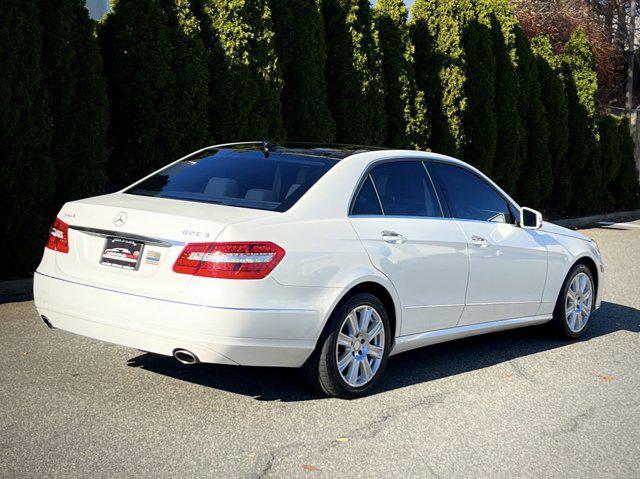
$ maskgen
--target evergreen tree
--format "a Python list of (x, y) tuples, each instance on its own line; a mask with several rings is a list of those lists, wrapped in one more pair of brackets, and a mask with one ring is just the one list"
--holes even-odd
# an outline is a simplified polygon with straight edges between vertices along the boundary
[(510, 47), (507, 42), (504, 31), (505, 22), (500, 20), (498, 16), (490, 13), (490, 21), (493, 44), (493, 53), (495, 60), (495, 79), (494, 94), (497, 130), (496, 152), (494, 161), (492, 177), (505, 191), (515, 196), (520, 169), (518, 150), (523, 133), (518, 108), (518, 97), (519, 85)]
[(546, 180), (553, 183), (552, 194), (548, 202), (550, 208), (556, 211), (565, 212), (571, 195), (571, 186), (570, 173), (566, 159), (569, 136), (568, 111), (567, 102), (561, 70), (561, 61), (559, 56), (554, 53), (549, 38), (545, 36), (539, 36), (532, 39), (532, 48), (536, 57), (537, 65), (541, 87), (543, 92), (542, 99), (545, 109), (547, 120), (550, 126), (549, 131), (549, 152), (551, 160), (552, 176)]
[(108, 167), (109, 179), (112, 187), (122, 187), (174, 159), (181, 153), (181, 144), (177, 124), (175, 92), (176, 75), (173, 69), (172, 33), (167, 27), (167, 19), (156, 0), (116, 0), (112, 5), (112, 10), (105, 18), (99, 29), (99, 41), (103, 57), (110, 101), (110, 126), (108, 137), (110, 152)]
[(193, 0), (194, 13), (200, 22), (204, 44), (208, 51), (210, 79), (209, 98), (209, 117), (211, 133), (216, 142), (268, 139), (279, 140), (285, 136), (282, 114), (281, 96), (283, 83), (275, 48), (271, 12), (266, 0)]
[(520, 174), (517, 188), (519, 200), (522, 204), (540, 208), (551, 191), (553, 179), (551, 159), (549, 152), (549, 126), (542, 98), (540, 81), (536, 59), (532, 51), (528, 40), (520, 28), (515, 29), (515, 43), (517, 59), (517, 69), (520, 85), (518, 104), (519, 111), (524, 133), (520, 147)]
[(417, 105), (414, 118), (419, 118), (430, 127), (430, 136), (428, 144), (431, 149), (439, 153), (452, 155), (456, 155), (455, 140), (451, 131), (444, 111), (443, 86), (440, 80), (440, 71), (444, 62), (444, 58), (437, 48), (437, 39), (440, 29), (437, 0), (415, 0), (411, 8), (410, 33), (410, 39), (414, 49), (413, 69), (415, 77), (416, 87), (419, 93), (423, 97), (422, 102)]
[(82, 0), (63, 0), (56, 2), (39, 0), (41, 24), (43, 28), (43, 57), (44, 84), (49, 100), (48, 111), (52, 121), (52, 142), (51, 149), (56, 175), (55, 197), (50, 209), (52, 216), (67, 201), (100, 193), (104, 189), (106, 161), (106, 134), (108, 118), (106, 84), (102, 74), (102, 62), (94, 31), (94, 25)]
[(599, 120), (600, 145), (600, 161), (602, 173), (603, 201), (605, 207), (612, 207), (616, 202), (615, 193), (611, 188), (619, 173), (623, 155), (624, 155), (622, 144), (623, 140), (623, 134), (629, 136), (628, 131), (621, 130), (619, 123), (629, 121), (625, 118), (607, 114), (603, 114)]
[(635, 144), (630, 134), (628, 122), (625, 117), (616, 123), (617, 125), (620, 162), (617, 175), (611, 184), (610, 188), (613, 198), (613, 206), (618, 209), (635, 209), (640, 207), (640, 185), (638, 182), (638, 171), (636, 165), (634, 154)]
[(15, 247), (0, 249), (0, 277), (7, 278), (26, 275), (34, 270), (41, 255), (47, 232), (52, 220), (47, 214), (55, 187), (54, 169), (50, 154), (50, 119), (47, 114), (46, 93), (44, 89), (42, 73), (42, 30), (39, 24), (39, 15), (36, 0), (13, 0), (4, 3), (0, 20), (0, 168), (2, 172), (2, 187), (0, 191), (0, 203), (7, 208), (0, 226), (0, 234), (6, 243)]
[(595, 70), (595, 60), (587, 39), (582, 30), (577, 29), (572, 35), (564, 48), (562, 58), (565, 83), (565, 89), (567, 93), (569, 124), (569, 148), (567, 154), (567, 161), (572, 180), (573, 192), (571, 204), (571, 211), (579, 214), (592, 212), (596, 210), (600, 204), (600, 196), (602, 184), (602, 173), (599, 164), (597, 110), (596, 96), (597, 88), (597, 78)]
[(336, 141), (343, 143), (380, 145), (385, 139), (384, 90), (377, 35), (374, 29), (371, 8), (368, 0), (322, 0), (322, 11), (325, 29), (326, 58), (325, 73), (328, 89), (328, 105), (336, 124)]
[(409, 27), (407, 23), (408, 12), (403, 0), (378, 0), (374, 8), (374, 19), (379, 38), (382, 61), (382, 68), (385, 88), (386, 136), (385, 146), (403, 148), (408, 148), (412, 146), (418, 148), (426, 148), (428, 143), (428, 122), (419, 116), (421, 112), (425, 111), (424, 92), (417, 92), (413, 72), (413, 48), (409, 36)]
[(193, 14), (189, 0), (160, 0), (160, 4), (166, 17), (167, 26), (170, 31), (172, 48), (172, 69), (175, 74), (175, 84), (173, 88), (174, 98), (174, 111), (176, 122), (177, 145), (178, 157), (211, 144), (208, 121), (209, 75), (206, 51), (200, 33), (199, 23)]
[(330, 142), (334, 140), (335, 126), (327, 105), (327, 86), (324, 74), (325, 52), (323, 22), (317, 0), (269, 0), (273, 16), (273, 26), (275, 34), (275, 44), (283, 75), (282, 103), (283, 115), (288, 141), (309, 141)]
[(479, 21), (475, 0), (417, 0), (413, 7), (412, 34), (416, 47), (415, 68), (418, 87), (426, 92), (433, 86), (432, 93), (427, 97), (428, 109), (441, 110), (442, 114), (436, 113), (432, 115), (433, 133), (433, 144), (436, 151), (459, 156), (487, 173), (491, 173), (496, 149), (497, 126), (494, 105), (495, 62), (492, 49), (492, 39), (489, 27)]

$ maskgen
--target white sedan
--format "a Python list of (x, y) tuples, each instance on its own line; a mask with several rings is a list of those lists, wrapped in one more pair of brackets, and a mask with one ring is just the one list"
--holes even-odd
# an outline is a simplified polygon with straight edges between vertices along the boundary
[[(440, 154), (359, 147), (292, 144), (240, 143), (202, 148), (116, 193), (65, 203), (56, 219), (34, 280), (35, 305), (48, 326), (150, 352), (173, 356), (185, 365), (199, 362), (259, 366), (303, 367), (311, 381), (328, 395), (349, 398), (365, 395), (378, 383), (390, 355), (427, 345), (473, 335), (550, 322), (557, 332), (570, 339), (583, 335), (602, 297), (603, 263), (596, 243), (582, 234), (543, 221), (539, 212), (521, 207), (485, 175), (464, 162)], [(107, 254), (115, 248), (126, 248), (136, 260)]]

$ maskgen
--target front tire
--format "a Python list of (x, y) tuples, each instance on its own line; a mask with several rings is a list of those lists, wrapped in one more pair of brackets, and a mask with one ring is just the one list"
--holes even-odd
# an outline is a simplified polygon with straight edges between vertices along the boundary
[(347, 399), (352, 399), (366, 395), (376, 386), (385, 368), (392, 342), (390, 323), (384, 306), (376, 296), (366, 293), (359, 293), (342, 302), (333, 312), (329, 321), (329, 327), (317, 349), (304, 366), (308, 378), (313, 385), (329, 396)]
[(580, 263), (573, 266), (566, 279), (557, 301), (552, 322), (555, 329), (563, 338), (572, 339), (578, 338), (584, 335), (590, 322), (591, 316), (595, 302), (595, 295), (596, 293), (594, 279), (590, 270), (585, 264)]

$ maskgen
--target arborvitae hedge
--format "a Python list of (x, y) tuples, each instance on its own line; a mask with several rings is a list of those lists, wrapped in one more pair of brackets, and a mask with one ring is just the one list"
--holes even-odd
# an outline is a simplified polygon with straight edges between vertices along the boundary
[(407, 22), (408, 11), (403, 0), (378, 0), (374, 8), (374, 18), (379, 37), (385, 92), (386, 134), (385, 146), (397, 148), (427, 148), (429, 136), (429, 126), (425, 116), (419, 115), (426, 110), (424, 92), (417, 92), (413, 71), (413, 46), (409, 37), (409, 26)]
[(634, 156), (634, 150), (635, 146), (630, 134), (627, 118), (621, 118), (617, 123), (620, 164), (617, 176), (609, 186), (613, 201), (612, 207), (616, 209), (634, 209), (640, 207), (640, 185), (638, 182), (638, 173)]
[(284, 82), (282, 93), (282, 113), (288, 141), (309, 141), (332, 142), (335, 136), (335, 125), (327, 106), (327, 86), (324, 74), (325, 50), (323, 21), (317, 0), (270, 0), (275, 36), (275, 44)]
[(490, 25), (493, 45), (493, 55), (495, 59), (495, 75), (494, 96), (497, 131), (496, 150), (492, 173), (492, 178), (506, 191), (512, 195), (516, 194), (517, 182), (520, 172), (520, 163), (519, 148), (524, 133), (518, 109), (519, 89), (519, 81), (514, 62), (515, 55), (514, 36), (513, 30), (517, 21), (506, 0), (485, 0), (484, 5), (487, 17), (484, 21)]
[(209, 75), (206, 51), (201, 37), (199, 24), (191, 9), (190, 0), (160, 0), (160, 5), (166, 17), (166, 24), (171, 36), (172, 52), (172, 68), (175, 74), (174, 99), (174, 112), (176, 117), (177, 151), (180, 156), (211, 144), (211, 137), (208, 126)]
[(157, 0), (117, 0), (112, 5), (112, 11), (105, 18), (99, 29), (99, 39), (104, 62), (104, 67), (110, 101), (110, 125), (108, 137), (110, 152), (108, 167), (109, 179), (112, 187), (122, 187), (174, 159), (181, 151), (180, 132), (177, 131), (177, 115), (174, 110), (176, 94), (176, 74), (173, 68), (172, 35), (167, 26), (167, 20)]
[(517, 59), (517, 71), (520, 83), (518, 108), (522, 125), (524, 125), (524, 133), (520, 148), (520, 172), (517, 188), (518, 193), (517, 198), (521, 204), (540, 208), (543, 204), (546, 197), (550, 194), (553, 180), (551, 157), (549, 153), (549, 125), (541, 96), (541, 88), (536, 59), (528, 41), (521, 29), (515, 28), (515, 44)]
[(595, 70), (595, 59), (583, 30), (577, 29), (565, 46), (562, 57), (569, 116), (569, 148), (567, 154), (567, 161), (572, 173), (572, 199), (570, 203), (572, 215), (596, 211), (600, 205), (600, 196), (602, 185), (602, 174), (599, 163), (598, 143), (599, 139), (597, 119), (598, 117), (596, 97), (597, 89), (597, 78)]
[(56, 186), (54, 200), (49, 211), (53, 216), (65, 201), (94, 195), (103, 191), (106, 177), (106, 133), (108, 120), (106, 83), (102, 75), (102, 62), (94, 31), (94, 22), (90, 19), (83, 0), (63, 0), (55, 2), (40, 0), (40, 19), (43, 30), (43, 55), (44, 86), (49, 99), (48, 112), (51, 117), (52, 131), (51, 153), (54, 161)]
[(325, 73), (328, 89), (328, 105), (336, 124), (336, 141), (343, 143), (381, 145), (385, 140), (384, 90), (377, 36), (373, 26), (371, 7), (368, 0), (322, 0), (322, 11), (325, 29), (326, 61)]
[(532, 48), (536, 57), (543, 102), (549, 127), (549, 151), (553, 177), (545, 181), (553, 180), (552, 194), (548, 199), (546, 203), (548, 207), (556, 212), (564, 212), (568, 206), (571, 195), (572, 184), (570, 176), (570, 168), (566, 160), (569, 131), (567, 102), (561, 70), (562, 66), (559, 57), (554, 54), (549, 38), (545, 36), (539, 36), (531, 40)]
[(438, 0), (415, 0), (411, 9), (410, 32), (410, 39), (414, 49), (414, 60), (413, 67), (416, 85), (419, 92), (424, 95), (424, 101), (420, 107), (416, 109), (416, 115), (428, 123), (430, 130), (429, 148), (439, 153), (452, 155), (456, 153), (455, 140), (450, 130), (443, 106), (443, 100), (444, 90), (439, 75), (443, 62), (443, 54), (437, 50), (437, 39), (440, 29), (437, 12)]
[[(492, 36), (488, 26), (478, 21), (476, 3), (471, 0), (418, 0), (414, 3), (412, 36), (416, 45), (415, 67), (417, 83), (421, 89), (428, 90), (436, 77), (441, 85), (428, 97), (429, 107), (443, 111), (444, 118), (438, 115), (432, 116), (434, 146), (439, 152), (442, 147), (445, 153), (455, 154), (487, 173), (491, 173), (495, 155), (497, 131), (494, 103), (495, 63), (492, 51)], [(436, 139), (438, 134), (444, 135), (442, 139)], [(428, 75), (433, 77), (429, 80), (423, 77)], [(446, 125), (442, 124), (442, 120), (446, 120)]]
[(36, 0), (14, 0), (4, 3), (0, 17), (0, 170), (2, 174), (2, 187), (0, 191), (0, 204), (5, 208), (0, 227), (0, 235), (7, 246), (0, 249), (0, 277), (7, 278), (26, 275), (34, 270), (41, 255), (46, 238), (46, 233), (53, 219), (48, 214), (55, 187), (54, 169), (50, 151), (51, 121), (47, 114), (47, 97), (43, 82), (41, 57), (42, 45), (42, 32)]
[(210, 131), (216, 142), (224, 142), (268, 139), (279, 140), (285, 136), (282, 115), (281, 95), (283, 83), (275, 48), (271, 12), (266, 0), (193, 0), (194, 12), (200, 20), (203, 40), (209, 55), (209, 70), (211, 77), (209, 92), (209, 111)]

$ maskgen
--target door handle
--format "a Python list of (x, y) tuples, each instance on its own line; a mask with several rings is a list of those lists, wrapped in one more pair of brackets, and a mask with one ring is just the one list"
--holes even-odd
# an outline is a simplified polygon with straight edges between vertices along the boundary
[(401, 244), (407, 241), (407, 239), (402, 235), (398, 233), (392, 231), (388, 231), (386, 230), (381, 232), (382, 239), (386, 242), (388, 243), (397, 244)]
[(484, 238), (477, 236), (473, 235), (475, 236), (472, 236), (471, 241), (475, 246), (483, 248), (487, 248), (489, 245), (488, 241)]

